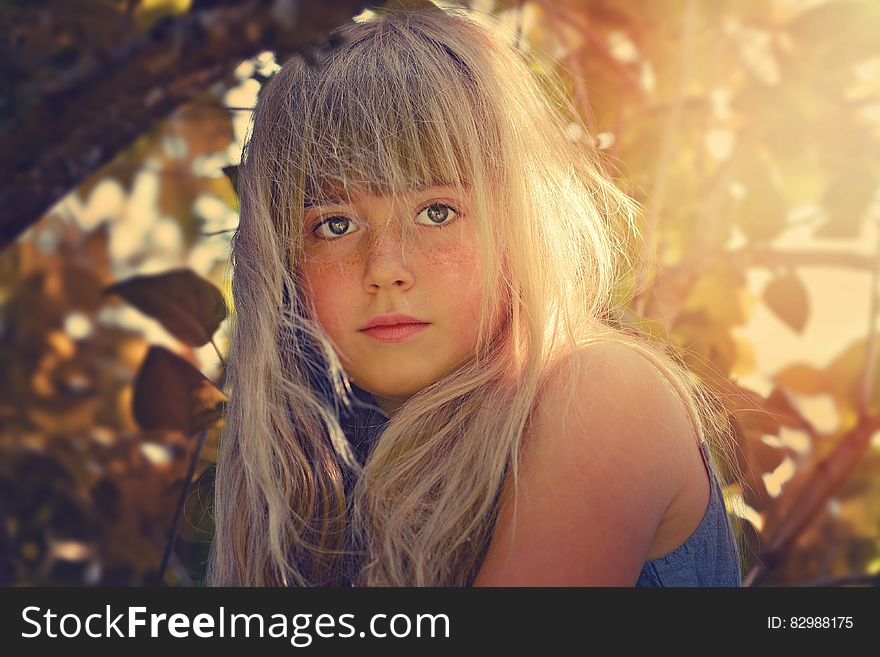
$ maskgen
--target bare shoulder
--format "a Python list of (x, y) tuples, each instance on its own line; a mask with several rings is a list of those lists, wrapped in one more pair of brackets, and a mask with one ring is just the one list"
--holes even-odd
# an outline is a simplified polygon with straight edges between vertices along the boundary
[[(635, 348), (617, 341), (586, 344), (560, 360), (550, 370), (536, 410), (540, 420), (557, 418), (561, 412), (578, 420), (607, 420), (612, 422), (641, 423), (638, 428), (647, 430), (650, 443), (642, 446), (648, 448), (657, 443), (656, 432), (666, 426), (672, 428), (675, 435), (694, 436), (692, 425), (684, 404), (670, 383), (650, 359)], [(627, 432), (624, 436), (633, 436), (633, 432)]]
[(683, 484), (683, 456), (697, 441), (683, 401), (651, 361), (632, 346), (610, 342), (585, 345), (556, 364), (548, 374), (533, 411), (525, 437), (517, 481), (508, 480), (502, 491), (499, 515), (486, 556), (474, 586), (633, 585), (649, 555), (658, 527)]

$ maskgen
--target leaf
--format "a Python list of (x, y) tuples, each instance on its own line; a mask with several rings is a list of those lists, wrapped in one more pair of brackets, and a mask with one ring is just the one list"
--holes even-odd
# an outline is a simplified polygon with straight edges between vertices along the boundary
[(238, 175), (239, 169), (239, 165), (230, 165), (222, 168), (223, 172), (230, 181), (235, 192), (236, 196), (239, 196)]
[(190, 424), (190, 435), (210, 427), (220, 418), (225, 407), (226, 395), (205, 377), (191, 389), (190, 394), (192, 413)]
[[(863, 337), (856, 340), (843, 349), (829, 364), (826, 369), (826, 375), (832, 383), (831, 392), (844, 412), (856, 409), (857, 400), (860, 394), (867, 365), (867, 339)], [(875, 363), (871, 385), (872, 394), (868, 401), (868, 413), (873, 413), (880, 402), (880, 363)], [(875, 358), (880, 362), (880, 354), (875, 354)]]
[(826, 377), (825, 373), (807, 364), (798, 363), (785, 368), (773, 377), (774, 382), (783, 386), (789, 391), (809, 395), (819, 394), (828, 390), (829, 383)]
[(780, 465), (790, 450), (783, 448), (779, 448), (769, 445), (761, 437), (753, 436), (747, 442), (747, 452), (750, 465), (758, 474), (770, 473)]
[(190, 346), (203, 346), (209, 341), (227, 315), (227, 308), (221, 292), (211, 283), (187, 268), (158, 275), (133, 277), (105, 288), (104, 294), (116, 293), (144, 313), (156, 319), (173, 335)]
[(778, 189), (772, 181), (769, 170), (763, 166), (755, 166), (756, 171), (744, 178), (746, 195), (733, 213), (733, 220), (746, 236), (756, 243), (774, 240), (785, 229), (787, 208), (785, 202)]
[(169, 429), (178, 430), (189, 436), (213, 424), (221, 416), (226, 396), (196, 368), (181, 357), (162, 347), (152, 346), (149, 351), (135, 379), (133, 405), (134, 418), (143, 429)]
[(806, 290), (800, 278), (794, 272), (774, 277), (763, 290), (763, 299), (770, 309), (784, 322), (796, 332), (802, 333), (809, 314), (809, 302)]
[(727, 268), (719, 268), (702, 274), (695, 282), (683, 304), (684, 309), (694, 310), (703, 309), (714, 323), (727, 327), (742, 324), (748, 321), (750, 308), (748, 296), (744, 290), (744, 281), (742, 272)]
[(743, 479), (741, 479), (744, 501), (750, 506), (760, 512), (773, 502), (768, 492), (763, 478), (764, 474), (771, 472), (784, 460), (786, 454), (784, 450), (774, 448), (763, 441), (760, 435), (751, 433), (742, 437), (740, 441), (742, 452), (741, 461), (739, 465), (742, 469)]
[(726, 377), (736, 361), (737, 347), (727, 328), (713, 321), (704, 309), (682, 313), (676, 319), (669, 335), (679, 347), (679, 351), (685, 363), (701, 376), (712, 377), (713, 373), (723, 372)]
[[(848, 422), (848, 416), (854, 418), (857, 400), (859, 395), (866, 365), (866, 339), (861, 337), (846, 347), (821, 371), (807, 364), (797, 364), (787, 367), (775, 376), (774, 380), (792, 392), (809, 395), (828, 393), (835, 400), (844, 424)], [(880, 402), (880, 366), (874, 370), (872, 386), (873, 394), (868, 404), (870, 414)]]
[(813, 432), (814, 429), (809, 421), (802, 415), (800, 411), (792, 401), (785, 389), (777, 385), (768, 396), (764, 405), (765, 409), (772, 413), (775, 420), (778, 420), (781, 425), (792, 428)]
[(831, 218), (815, 230), (815, 236), (821, 238), (837, 238), (850, 239), (858, 236), (865, 213), (874, 196), (878, 183), (874, 176), (864, 171), (848, 171), (831, 182), (823, 200), (824, 204)]

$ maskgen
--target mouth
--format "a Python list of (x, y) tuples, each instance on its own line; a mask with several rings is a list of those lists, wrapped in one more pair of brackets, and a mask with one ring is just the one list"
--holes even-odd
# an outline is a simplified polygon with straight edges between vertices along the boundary
[(420, 333), (430, 325), (429, 323), (414, 323), (400, 323), (387, 325), (375, 326), (360, 330), (360, 332), (376, 340), (383, 342), (396, 342), (405, 340), (414, 336)]

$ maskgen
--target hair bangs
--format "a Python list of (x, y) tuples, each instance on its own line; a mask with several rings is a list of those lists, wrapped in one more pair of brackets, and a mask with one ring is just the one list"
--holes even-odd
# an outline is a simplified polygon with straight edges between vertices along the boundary
[[(382, 194), (443, 185), (465, 186), (473, 180), (475, 172), (486, 168), (485, 137), (476, 126), (486, 124), (484, 108), (476, 101), (473, 72), (441, 43), (414, 33), (414, 26), (381, 21), (353, 26), (352, 32), (377, 31), (376, 39), (354, 34), (326, 58), (315, 75), (308, 126), (304, 139), (305, 199), (322, 199), (355, 196), (362, 193)], [(412, 49), (420, 50), (419, 57), (413, 56)]]

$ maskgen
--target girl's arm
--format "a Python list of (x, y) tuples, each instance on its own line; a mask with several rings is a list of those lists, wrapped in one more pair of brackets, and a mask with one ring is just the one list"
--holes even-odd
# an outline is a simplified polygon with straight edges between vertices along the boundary
[(526, 436), (521, 460), (514, 533), (513, 487), (510, 478), (502, 491), (498, 519), (489, 548), (473, 586), (633, 586), (648, 555), (658, 526), (684, 483), (684, 464), (688, 462), (697, 439), (683, 402), (649, 361), (633, 349), (617, 343), (591, 344), (569, 358), (580, 360), (581, 368), (568, 369), (569, 362), (554, 369), (541, 393)]

